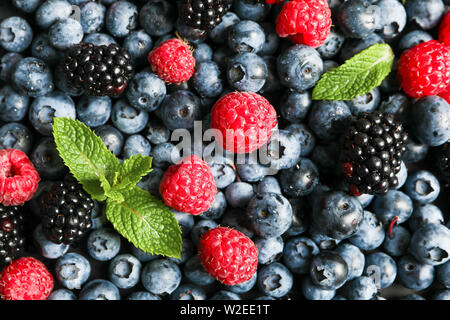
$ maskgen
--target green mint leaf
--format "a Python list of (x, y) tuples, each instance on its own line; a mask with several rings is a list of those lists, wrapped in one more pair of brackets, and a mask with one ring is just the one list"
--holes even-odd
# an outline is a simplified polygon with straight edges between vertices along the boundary
[(106, 200), (105, 189), (109, 187), (114, 180), (115, 175), (119, 168), (119, 161), (107, 148), (101, 139), (89, 128), (83, 123), (79, 121), (67, 118), (54, 118), (53, 130), (53, 134), (57, 149), (66, 166), (67, 166), (72, 174), (80, 183), (93, 199), (101, 201)]
[(113, 189), (112, 188), (110, 184), (104, 176), (100, 176), (101, 187), (103, 188), (104, 192), (106, 198), (110, 198), (115, 201), (121, 203), (124, 201), (124, 198), (120, 191)]
[(114, 228), (137, 247), (146, 252), (163, 255), (171, 257), (180, 258), (182, 245), (181, 231), (177, 221), (174, 215), (167, 206), (146, 191), (141, 189), (136, 186), (130, 188), (121, 190), (124, 200), (121, 204), (109, 198), (107, 199), (105, 212), (108, 220), (113, 224)]
[(388, 44), (375, 44), (352, 57), (340, 66), (325, 73), (316, 85), (313, 91), (312, 96), (313, 100), (350, 100), (356, 97), (367, 93), (379, 85), (391, 71), (395, 56), (391, 48)]
[(147, 156), (143, 156), (139, 154), (126, 159), (120, 164), (118, 174), (116, 178), (116, 181), (113, 187), (115, 189), (119, 189), (128, 188), (136, 185), (140, 181), (142, 177), (148, 174), (151, 170), (152, 158)]

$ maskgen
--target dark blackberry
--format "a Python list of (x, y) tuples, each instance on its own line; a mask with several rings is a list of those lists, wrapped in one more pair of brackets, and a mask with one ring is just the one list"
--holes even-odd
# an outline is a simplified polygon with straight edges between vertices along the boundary
[(374, 112), (372, 113), (362, 113), (357, 116), (350, 118), (348, 127), (342, 136), (341, 143), (341, 167), (344, 174), (345, 178), (349, 185), (349, 190), (352, 195), (357, 196), (363, 194), (385, 194), (390, 189), (398, 186), (398, 181), (396, 174), (400, 171), (401, 161), (401, 157), (406, 149), (405, 145), (408, 135), (404, 130), (402, 124), (394, 120), (394, 115), (388, 113)]
[(209, 31), (219, 24), (222, 20), (223, 15), (227, 12), (230, 4), (231, 4), (231, 0), (181, 0), (179, 7), (179, 13), (183, 22), (188, 26), (192, 27), (196, 29), (205, 30)]
[(131, 76), (133, 69), (131, 62), (131, 57), (126, 49), (122, 49), (119, 45), (115, 44), (96, 46), (90, 43), (87, 44), (83, 43), (70, 48), (67, 52), (63, 61), (63, 69), (72, 86), (83, 89), (86, 94), (93, 96), (115, 96), (124, 91)]
[(446, 179), (450, 179), (450, 140), (444, 144), (436, 148), (434, 152), (437, 167)]
[(23, 251), (25, 243), (25, 239), (23, 232), (24, 225), (22, 212), (21, 211), (21, 207), (17, 206), (4, 206), (0, 204), (0, 264), (4, 265), (12, 262)]
[(78, 241), (91, 229), (92, 225), (91, 214), (94, 207), (94, 202), (86, 192), (82, 188), (80, 185), (74, 182), (58, 181), (53, 184), (49, 191), (43, 195), (41, 202), (41, 210), (43, 231), (47, 238), (53, 242), (58, 244), (62, 243), (67, 244), (71, 244)]

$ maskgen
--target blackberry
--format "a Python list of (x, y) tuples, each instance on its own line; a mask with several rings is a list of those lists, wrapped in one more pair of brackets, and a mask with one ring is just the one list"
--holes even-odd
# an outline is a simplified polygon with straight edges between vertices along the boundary
[(86, 94), (93, 96), (115, 96), (124, 91), (131, 76), (133, 69), (131, 62), (131, 57), (128, 51), (115, 44), (96, 46), (91, 43), (82, 43), (71, 48), (67, 52), (63, 61), (63, 69), (72, 86), (79, 88), (84, 90)]
[(25, 238), (23, 234), (24, 222), (20, 206), (4, 206), (0, 204), (0, 265), (9, 264), (23, 251), (25, 243)]
[(223, 15), (227, 12), (230, 4), (231, 4), (231, 0), (182, 0), (179, 7), (179, 13), (183, 21), (186, 25), (196, 29), (205, 30), (209, 31), (219, 24), (222, 20)]
[(41, 202), (41, 210), (43, 231), (47, 238), (51, 241), (58, 244), (71, 244), (80, 240), (92, 227), (91, 213), (94, 207), (94, 202), (86, 192), (81, 187), (77, 182), (58, 181), (53, 184), (48, 192), (43, 195)]
[(406, 149), (405, 145), (408, 136), (401, 123), (394, 120), (394, 115), (388, 113), (374, 112), (372, 113), (360, 113), (358, 116), (349, 118), (349, 124), (341, 138), (341, 167), (345, 177), (349, 185), (349, 190), (352, 195), (357, 196), (363, 194), (385, 194), (390, 189), (398, 186), (398, 179), (396, 175), (400, 170), (402, 155)]

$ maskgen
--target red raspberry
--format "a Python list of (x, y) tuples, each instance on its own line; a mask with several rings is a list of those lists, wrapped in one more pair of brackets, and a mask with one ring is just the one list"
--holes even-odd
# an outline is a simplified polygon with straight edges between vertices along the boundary
[(255, 93), (245, 92), (232, 92), (220, 98), (213, 107), (211, 113), (211, 127), (220, 131), (223, 139), (217, 138), (222, 141), (223, 148), (229, 151), (237, 153), (249, 153), (256, 150), (270, 139), (272, 129), (277, 126), (277, 117), (276, 112), (272, 105), (263, 97)]
[(400, 85), (408, 96), (415, 98), (419, 98), (431, 95), (437, 95), (445, 90), (450, 83), (450, 48), (447, 47), (435, 40), (431, 40), (419, 44), (403, 52), (399, 59), (397, 73)]
[(266, 0), (265, 2), (268, 4), (280, 4), (284, 2), (284, 0)]
[(446, 46), (450, 46), (450, 12), (448, 12), (445, 16), (441, 23), (439, 27), (439, 31), (438, 38), (440, 42)]
[(38, 184), (40, 177), (34, 166), (25, 153), (16, 149), (2, 149), (0, 152), (0, 203), (7, 206), (20, 205), (31, 199), (38, 186)]
[(195, 155), (191, 155), (178, 164), (170, 166), (165, 173), (161, 181), (159, 189), (161, 195), (165, 203), (177, 211), (189, 213), (197, 215), (209, 209), (215, 198), (217, 192), (217, 188), (209, 165), (199, 157)]
[(192, 52), (188, 44), (179, 39), (170, 39), (163, 42), (149, 53), (148, 60), (152, 69), (160, 78), (169, 83), (179, 83), (184, 82), (190, 79), (194, 72), (195, 62)]
[(446, 90), (445, 90), (438, 95), (443, 98), (450, 104), (450, 87), (447, 87)]
[(198, 255), (205, 270), (214, 278), (227, 285), (235, 285), (250, 280), (257, 269), (258, 261), (258, 249), (252, 240), (239, 231), (225, 227), (217, 227), (206, 232), (201, 238), (198, 248)]
[(304, 44), (316, 48), (322, 45), (329, 34), (332, 22), (331, 15), (327, 0), (295, 0), (285, 2), (281, 11), (276, 20), (276, 32), (281, 37), (288, 37), (293, 42), (297, 44)]
[(53, 277), (42, 262), (32, 257), (23, 257), (14, 261), (8, 266), (4, 268), (0, 275), (0, 295), (3, 300), (46, 300), (53, 288)]

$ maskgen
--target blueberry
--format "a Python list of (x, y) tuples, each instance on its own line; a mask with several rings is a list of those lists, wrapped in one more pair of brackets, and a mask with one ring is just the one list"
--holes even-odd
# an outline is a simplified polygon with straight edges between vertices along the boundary
[(57, 22), (50, 27), (48, 36), (50, 44), (57, 49), (62, 50), (67, 50), (72, 46), (80, 43), (83, 39), (83, 30), (81, 24), (77, 20), (69, 18), (65, 20), (61, 20)]
[(261, 159), (271, 167), (277, 170), (286, 169), (292, 168), (300, 159), (301, 150), (301, 146), (298, 142), (297, 135), (287, 130), (278, 130), (273, 132), (271, 136), (266, 144), (264, 148), (267, 148), (267, 154), (262, 157), (267, 159)]
[[(275, 237), (258, 237), (254, 242), (258, 249), (258, 263), (263, 265), (278, 261), (283, 256), (283, 250), (284, 244), (283, 239), (279, 236)], [(289, 266), (285, 260), (285, 265), (292, 270)]]
[(347, 279), (348, 273), (348, 267), (346, 261), (339, 255), (330, 251), (321, 251), (321, 252), (313, 256), (310, 263), (309, 270), (309, 274), (312, 282), (316, 285), (323, 289), (328, 290), (335, 290), (339, 288), (344, 284)]
[(143, 251), (142, 249), (138, 248), (131, 244), (130, 247), (131, 254), (135, 257), (140, 261), (142, 262), (146, 262), (154, 260), (160, 257), (161, 256), (157, 255)]
[(216, 157), (209, 161), (208, 162), (216, 184), (217, 188), (222, 189), (227, 187), (235, 181), (236, 177), (236, 173), (233, 168), (233, 163), (227, 158), (222, 158)]
[(374, 89), (367, 93), (359, 96), (347, 102), (348, 106), (350, 109), (353, 115), (357, 115), (364, 111), (369, 113), (377, 109), (380, 103), (381, 96), (378, 88), (374, 88)]
[(226, 211), (219, 224), (224, 227), (228, 227), (239, 231), (251, 239), (253, 238), (255, 233), (252, 227), (249, 215), (247, 215), (243, 209), (234, 209)]
[(261, 180), (265, 176), (269, 174), (274, 174), (269, 167), (261, 165), (262, 164), (252, 160), (249, 156), (244, 163), (236, 163), (236, 167), (238, 175), (242, 181), (249, 182), (256, 182)]
[(426, 170), (420, 170), (409, 174), (404, 186), (405, 192), (414, 200), (420, 203), (424, 204), (433, 202), (439, 195), (440, 191), (440, 185), (438, 179), (430, 172)]
[(372, 278), (365, 276), (361, 276), (350, 281), (346, 289), (347, 293), (347, 298), (350, 300), (370, 300), (375, 297), (378, 291), (374, 281)]
[(31, 105), (29, 111), (29, 119), (34, 128), (43, 135), (50, 136), (52, 132), (53, 117), (57, 117), (59, 118), (64, 117), (74, 119), (76, 118), (76, 113), (75, 104), (71, 97), (64, 93), (59, 91), (55, 91), (35, 99)]
[(406, 149), (402, 157), (402, 160), (406, 163), (416, 163), (422, 161), (426, 156), (428, 154), (429, 146), (425, 144), (419, 142), (414, 138), (410, 136), (409, 136), (406, 142), (405, 149), (406, 147)]
[(242, 20), (230, 26), (228, 30), (228, 45), (231, 50), (236, 53), (250, 52), (251, 53), (257, 53), (262, 50), (265, 42), (265, 35), (264, 31), (260, 25), (256, 22), (249, 20)]
[(56, 65), (62, 58), (62, 52), (57, 50), (50, 44), (49, 39), (47, 34), (38, 34), (33, 40), (31, 46), (31, 52), (33, 57), (40, 59), (49, 65), (52, 66)]
[(404, 193), (400, 191), (396, 190), (390, 190), (386, 195), (380, 195), (376, 196), (372, 203), (373, 210), (381, 220), (386, 225), (392, 222), (395, 217), (398, 217), (397, 223), (402, 223), (410, 218), (413, 212), (413, 203), (410, 197)]
[(140, 24), (149, 35), (154, 36), (161, 36), (166, 34), (173, 30), (175, 25), (176, 13), (176, 6), (169, 1), (163, 0), (153, 0), (155, 1), (148, 2), (140, 9), (139, 14), (139, 20)]
[(398, 52), (402, 52), (415, 46), (423, 42), (427, 42), (428, 41), (433, 40), (433, 37), (428, 33), (422, 30), (414, 30), (404, 34), (401, 38), (398, 45)]
[(91, 273), (91, 266), (88, 260), (82, 255), (74, 252), (64, 254), (61, 258), (60, 257), (57, 261), (55, 265), (55, 275), (57, 279), (61, 285), (68, 289), (80, 289), (88, 279)]
[(408, 222), (409, 222), (409, 226), (410, 230), (414, 232), (418, 229), (423, 225), (429, 223), (437, 223), (444, 224), (444, 216), (441, 210), (436, 206), (432, 204), (415, 204), (413, 213), (411, 217)]
[(102, 206), (98, 201), (94, 200), (94, 207), (92, 210), (91, 214), (92, 224), (92, 228), (93, 230), (97, 229), (104, 228), (108, 222), (108, 221), (102, 211)]
[(72, 97), (76, 97), (81, 96), (84, 92), (83, 88), (81, 87), (76, 87), (72, 85), (71, 84), (67, 74), (63, 71), (63, 65), (61, 64), (57, 64), (54, 69), (53, 74), (55, 87), (59, 90), (67, 94)]
[(381, 18), (379, 31), (384, 38), (389, 39), (395, 38), (399, 36), (402, 32), (406, 25), (407, 21), (407, 14), (404, 6), (397, 0), (381, 0), (376, 2), (376, 5), (379, 7), (382, 14), (380, 16)]
[(427, 264), (423, 264), (417, 261), (413, 256), (409, 255), (403, 255), (397, 263), (397, 278), (400, 283), (406, 287), (415, 290), (423, 290), (427, 288), (431, 285), (434, 280), (434, 266)]
[(0, 149), (5, 149), (12, 148), (20, 150), (28, 154), (30, 152), (33, 145), (33, 136), (31, 132), (27, 127), (20, 123), (10, 122), (0, 127)]
[(285, 129), (293, 133), (297, 138), (297, 140), (300, 145), (300, 154), (303, 158), (307, 156), (312, 152), (316, 145), (316, 139), (314, 134), (308, 126), (302, 123), (293, 123), (288, 125)]
[(393, 114), (397, 120), (399, 120), (402, 122), (407, 122), (406, 114), (411, 106), (410, 99), (403, 93), (393, 93), (384, 98), (381, 102), (379, 107), (379, 111)]
[(134, 66), (140, 66), (145, 64), (149, 53), (153, 46), (153, 41), (150, 35), (143, 30), (139, 30), (131, 32), (124, 40), (122, 48), (127, 49), (131, 57), (131, 61)]
[(288, 240), (285, 245), (282, 253), (282, 259), (284, 264), (292, 273), (297, 274), (306, 274), (309, 272), (309, 268), (312, 258), (319, 253), (320, 249), (315, 243), (314, 241), (309, 238), (305, 237), (293, 237)]
[(436, 280), (446, 288), (449, 289), (450, 287), (450, 261), (447, 261), (447, 262), (436, 267)]
[(67, 19), (72, 13), (72, 6), (68, 1), (64, 0), (46, 0), (36, 11), (35, 16), (35, 20), (37, 25), (43, 29), (47, 29), (57, 21)]
[(138, 154), (145, 156), (149, 156), (150, 155), (151, 147), (150, 142), (141, 135), (137, 134), (136, 134), (129, 136), (125, 141), (125, 143), (122, 151), (124, 159), (125, 159)]
[(266, 176), (258, 183), (256, 191), (258, 193), (267, 193), (267, 192), (271, 193), (282, 194), (280, 185), (279, 184), (278, 180), (274, 177), (270, 176)]
[(278, 78), (276, 67), (276, 58), (273, 56), (263, 56), (264, 61), (267, 66), (268, 71), (268, 75), (264, 85), (259, 91), (260, 94), (265, 95), (269, 95), (277, 93), (284, 89), (280, 82)]
[(245, 208), (248, 204), (254, 195), (253, 185), (245, 182), (237, 181), (229, 185), (225, 190), (225, 196), (229, 205), (234, 208)]
[(408, 170), (404, 162), (402, 161), (400, 166), (400, 170), (396, 175), (398, 179), (398, 185), (396, 188), (396, 189), (400, 189), (405, 183), (407, 179), (408, 175)]
[(311, 281), (310, 277), (304, 277), (300, 285), (301, 287), (300, 289), (304, 297), (308, 300), (332, 300), (336, 293), (336, 290), (329, 290), (323, 289), (317, 286)]
[(313, 103), (311, 110), (308, 117), (308, 125), (313, 131), (318, 138), (325, 140), (332, 140), (336, 139), (343, 129), (343, 122), (345, 122), (347, 118), (351, 116), (351, 112), (347, 104), (343, 101), (333, 101), (326, 100)]
[(214, 28), (210, 31), (208, 35), (209, 37), (213, 42), (222, 44), (226, 42), (227, 40), (227, 33), (229, 28), (234, 25), (240, 21), (240, 18), (234, 13), (230, 11), (229, 11), (222, 17), (222, 21)]
[(196, 248), (193, 243), (189, 238), (185, 237), (182, 240), (182, 245), (181, 254), (180, 258), (178, 258), (170, 257), (169, 260), (179, 265), (181, 265), (185, 263), (191, 256), (197, 253)]
[(138, 23), (138, 11), (137, 7), (133, 3), (126, 1), (118, 1), (109, 6), (105, 15), (105, 24), (106, 28), (111, 35), (118, 38), (123, 38), (130, 34), (130, 32), (136, 28)]
[(147, 263), (142, 270), (141, 275), (141, 281), (146, 290), (151, 293), (159, 295), (166, 294), (170, 294), (179, 286), (181, 279), (181, 273), (179, 267), (175, 263), (170, 261), (166, 259), (157, 259)]
[(442, 224), (436, 223), (429, 223), (423, 225), (413, 233), (411, 240), (409, 249), (411, 253), (419, 262), (429, 264), (434, 266), (446, 263), (450, 258), (450, 230)]
[(396, 263), (393, 258), (385, 253), (381, 252), (375, 252), (367, 255), (366, 260), (364, 271), (364, 275), (373, 278), (378, 289), (382, 288), (381, 289), (389, 287), (394, 283), (397, 273), (397, 267)]
[(407, 229), (402, 226), (395, 226), (392, 231), (391, 235), (386, 236), (384, 241), (383, 246), (384, 251), (390, 255), (395, 257), (402, 256), (407, 253), (411, 237), (410, 233)]
[(129, 105), (128, 101), (124, 99), (120, 99), (114, 104), (112, 108), (111, 119), (116, 128), (122, 132), (126, 134), (134, 134), (139, 132), (144, 129), (148, 121), (148, 113), (139, 109), (137, 109)]
[(382, 222), (379, 219), (377, 215), (369, 211), (364, 211), (364, 216), (359, 228), (358, 232), (349, 239), (350, 242), (362, 250), (372, 250), (378, 248), (383, 242), (385, 237), (385, 233)]
[(216, 280), (208, 274), (202, 265), (198, 255), (193, 255), (188, 259), (184, 265), (183, 272), (183, 278), (195, 285), (202, 286), (207, 286), (213, 284)]
[(107, 123), (109, 119), (111, 114), (112, 106), (111, 98), (106, 96), (104, 97), (98, 97), (83, 95), (78, 101), (76, 105), (76, 113), (77, 119), (81, 121), (88, 126), (92, 128), (98, 127), (103, 125)]
[(433, 300), (450, 300), (450, 290), (446, 290), (444, 289), (445, 290), (440, 290), (434, 293), (431, 298)]
[(29, 14), (34, 12), (43, 1), (44, 0), (13, 0), (12, 3), (14, 6), (23, 12)]
[(323, 59), (330, 59), (336, 56), (340, 50), (343, 45), (345, 40), (345, 36), (337, 29), (331, 29), (324, 43), (319, 47), (317, 49)]
[(349, 243), (343, 243), (339, 245), (334, 251), (347, 263), (348, 269), (347, 281), (352, 280), (362, 275), (364, 270), (365, 262), (365, 256), (358, 247)]
[(84, 34), (89, 34), (95, 32), (100, 32), (104, 25), (104, 21), (106, 9), (105, 6), (100, 3), (91, 1), (90, 2), (86, 2), (81, 5), (80, 10), (80, 21)]
[(39, 253), (44, 257), (48, 259), (56, 259), (64, 255), (69, 249), (69, 245), (63, 244), (56, 244), (52, 242), (47, 238), (43, 232), (41, 224), (38, 224), (35, 228), (33, 232), (33, 239), (37, 246)]
[(339, 60), (343, 63), (350, 58), (366, 49), (375, 44), (383, 43), (385, 42), (382, 37), (375, 33), (373, 33), (362, 39), (357, 39), (347, 38), (343, 45), (339, 55)]
[(137, 186), (149, 192), (153, 195), (155, 196), (159, 196), (159, 189), (160, 181), (161, 181), (164, 174), (164, 170), (154, 167), (156, 168), (152, 168), (152, 171), (142, 178), (140, 182), (138, 182)]
[(428, 96), (417, 100), (417, 101), (410, 110), (411, 122), (410, 124), (412, 133), (414, 134), (419, 141), (430, 146), (437, 146), (441, 145), (450, 139), (450, 128), (448, 124), (450, 120), (450, 108), (448, 103), (442, 98), (438, 96)]
[(193, 227), (191, 227), (190, 233), (190, 237), (195, 246), (199, 246), (198, 245), (203, 234), (212, 229), (216, 228), (219, 225), (214, 220), (208, 219), (201, 219), (195, 223)]
[(257, 194), (248, 202), (247, 213), (250, 218), (251, 224), (257, 235), (264, 237), (274, 237), (279, 236), (288, 230), (292, 222), (292, 208), (288, 200), (280, 194), (272, 193), (260, 193), (262, 194)]
[(117, 156), (121, 153), (124, 142), (123, 135), (114, 127), (110, 125), (103, 125), (94, 129), (94, 133), (101, 138), (103, 142), (112, 153)]
[(291, 168), (283, 170), (281, 170), (280, 181), (281, 186), (283, 191), (287, 196), (292, 197), (298, 197), (305, 196), (311, 193), (316, 185), (318, 184), (319, 178), (319, 173), (316, 165), (310, 160), (306, 158), (301, 158), (299, 162)]
[(171, 209), (180, 227), (182, 237), (184, 237), (188, 236), (192, 229), (194, 225), (194, 219), (192, 215), (187, 213), (175, 211), (176, 210)]
[(306, 90), (312, 88), (319, 79), (323, 71), (323, 62), (318, 52), (314, 49), (305, 45), (294, 45), (284, 50), (283, 50), (277, 58), (277, 69), (280, 82), (289, 88), (296, 90)]
[(428, 30), (436, 27), (439, 23), (446, 10), (442, 0), (412, 0), (404, 4), (405, 6), (409, 22), (417, 24), (421, 29)]
[(262, 294), (271, 296), (276, 298), (280, 298), (286, 295), (291, 289), (293, 285), (293, 276), (291, 272), (282, 264), (278, 262), (274, 262), (264, 266), (259, 270), (257, 280), (257, 285)]
[(405, 296), (404, 296), (399, 299), (400, 300), (424, 300), (426, 299), (421, 296), (417, 294), (410, 294)]
[(158, 110), (158, 116), (170, 130), (181, 129), (179, 128), (190, 129), (194, 128), (194, 121), (201, 120), (202, 117), (199, 98), (196, 95), (189, 91), (182, 90), (178, 90), (166, 96)]
[(242, 20), (263, 21), (268, 15), (270, 11), (271, 7), (270, 5), (264, 2), (260, 2), (251, 0), (233, 0), (233, 10)]
[(59, 289), (52, 291), (52, 293), (48, 296), (47, 300), (77, 300), (77, 298), (75, 294), (71, 291), (67, 289)]
[(135, 291), (131, 293), (130, 293), (126, 299), (127, 300), (160, 300), (162, 299), (158, 296), (150, 293), (146, 291)]
[(184, 23), (180, 17), (179, 17), (176, 22), (175, 27), (177, 33), (184, 39), (193, 45), (197, 45), (201, 43), (206, 40), (207, 34), (207, 30), (197, 29), (189, 26)]
[(227, 203), (226, 198), (223, 192), (219, 191), (218, 193), (217, 191), (215, 198), (213, 202), (208, 210), (202, 213), (202, 217), (209, 219), (216, 220), (221, 218), (225, 212), (227, 207)]
[(98, 46), (104, 45), (108, 45), (116, 42), (114, 38), (108, 34), (102, 33), (93, 33), (86, 35), (83, 40), (83, 43), (91, 43)]
[(10, 82), (13, 68), (19, 60), (23, 59), (22, 55), (13, 52), (11, 53), (7, 53), (3, 55), (0, 59), (0, 79), (6, 82)]
[(0, 44), (2, 48), (8, 51), (13, 52), (22, 52), (26, 50), (30, 45), (32, 41), (33, 37), (33, 32), (31, 27), (26, 20), (20, 17), (13, 16), (5, 19), (0, 23)]
[(281, 100), (280, 109), (281, 116), (285, 119), (291, 122), (297, 122), (305, 119), (310, 108), (312, 103), (311, 95), (310, 91), (300, 92), (293, 90), (287, 90), (284, 94)]
[(107, 228), (100, 228), (92, 231), (89, 235), (87, 241), (87, 247), (89, 255), (94, 259), (100, 261), (107, 261), (113, 259), (119, 252), (121, 245), (120, 237), (118, 233), (111, 229)]
[(34, 98), (45, 95), (53, 91), (54, 87), (52, 74), (50, 68), (42, 60), (31, 57), (26, 57), (16, 63), (11, 73), (12, 84), (16, 91), (21, 94), (27, 95)]
[(381, 27), (382, 12), (378, 6), (371, 4), (371, 2), (367, 0), (348, 0), (339, 7), (337, 18), (338, 25), (343, 32), (349, 37), (363, 39), (371, 34)]
[(219, 291), (212, 295), (209, 300), (241, 300), (241, 298), (238, 294), (225, 290), (219, 290)]
[(34, 149), (31, 154), (30, 158), (41, 178), (47, 179), (54, 180), (62, 179), (67, 171), (67, 168), (59, 154), (54, 141), (52, 137), (45, 137), (40, 140), (36, 145)]
[(216, 97), (222, 93), (223, 89), (223, 84), (221, 72), (218, 66), (215, 62), (211, 61), (205, 61), (203, 62), (197, 62), (195, 67), (195, 71), (191, 79), (192, 85), (200, 97), (205, 97), (212, 98)]
[(170, 296), (171, 300), (206, 300), (206, 293), (204, 289), (198, 286), (190, 284), (181, 284)]
[(333, 69), (339, 67), (339, 63), (333, 60), (324, 60), (323, 63), (323, 74), (324, 74)]
[(120, 294), (118, 288), (108, 280), (98, 279), (94, 279), (85, 284), (80, 292), (79, 297), (80, 300), (120, 300)]
[(293, 211), (293, 216), (292, 223), (288, 230), (284, 233), (288, 236), (297, 236), (303, 233), (308, 229), (309, 223), (307, 213), (310, 209), (304, 199), (296, 198), (292, 198), (288, 200), (291, 204)]
[(130, 254), (119, 254), (110, 262), (108, 270), (109, 278), (111, 282), (121, 289), (128, 289), (133, 287), (139, 282), (139, 278), (141, 269), (141, 262), (137, 258)]
[(270, 56), (274, 55), (278, 48), (279, 47), (280, 39), (277, 34), (274, 25), (269, 22), (263, 22), (260, 24), (263, 29), (265, 33), (265, 37), (266, 39), (262, 49), (260, 50), (259, 54), (263, 56)]
[(317, 230), (335, 239), (342, 240), (357, 234), (360, 225), (363, 219), (363, 209), (360, 202), (355, 197), (349, 196), (342, 192), (334, 191), (323, 196), (317, 201), (313, 207), (312, 222), (316, 229)]
[(13, 88), (9, 85), (6, 85), (0, 89), (0, 120), (7, 122), (14, 122), (21, 121), (25, 116), (28, 110), (30, 100), (28, 96), (25, 96), (15, 92)]
[(151, 143), (155, 145), (163, 143), (168, 142), (171, 134), (169, 129), (160, 121), (156, 118), (152, 117), (149, 117), (149, 120), (147, 125), (143, 133), (144, 135)]

